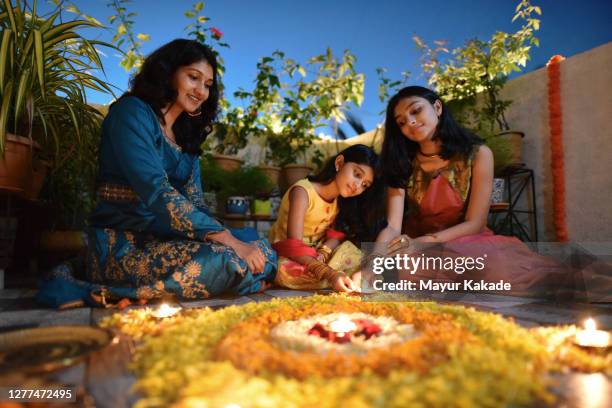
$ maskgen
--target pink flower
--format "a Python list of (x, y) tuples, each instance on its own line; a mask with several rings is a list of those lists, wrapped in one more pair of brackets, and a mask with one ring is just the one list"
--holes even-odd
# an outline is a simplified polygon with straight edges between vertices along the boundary
[(215, 39), (219, 40), (222, 38), (223, 34), (221, 31), (214, 27), (213, 26), (210, 30), (212, 34), (212, 35)]

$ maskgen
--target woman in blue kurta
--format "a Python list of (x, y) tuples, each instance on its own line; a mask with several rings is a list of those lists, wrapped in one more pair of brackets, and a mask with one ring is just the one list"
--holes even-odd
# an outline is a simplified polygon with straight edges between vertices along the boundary
[(140, 72), (132, 81), (131, 90), (112, 105), (103, 125), (99, 155), (98, 204), (91, 217), (88, 238), (87, 280), (102, 286), (115, 295), (143, 299), (160, 297), (169, 293), (184, 298), (205, 298), (229, 291), (244, 294), (260, 291), (273, 280), (276, 269), (276, 255), (265, 240), (241, 241), (208, 213), (203, 201), (199, 162), (200, 146), (211, 129), (217, 110), (219, 97), (215, 56), (209, 48), (195, 41), (175, 40), (158, 49), (146, 59)]

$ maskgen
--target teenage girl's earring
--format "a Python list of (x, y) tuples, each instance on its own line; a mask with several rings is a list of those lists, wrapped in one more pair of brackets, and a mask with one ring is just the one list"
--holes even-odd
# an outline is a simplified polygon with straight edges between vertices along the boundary
[(187, 111), (188, 116), (193, 117), (197, 117), (201, 115), (202, 113), (202, 108), (200, 107), (197, 111), (193, 112), (189, 112)]

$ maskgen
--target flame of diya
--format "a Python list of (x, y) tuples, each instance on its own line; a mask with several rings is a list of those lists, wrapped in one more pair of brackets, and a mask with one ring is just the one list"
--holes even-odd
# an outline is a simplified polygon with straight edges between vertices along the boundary
[(345, 316), (341, 316), (327, 325), (316, 322), (308, 332), (309, 335), (317, 336), (332, 342), (340, 344), (351, 342), (352, 336), (363, 336), (367, 341), (373, 336), (377, 336), (383, 331), (377, 324), (368, 319), (363, 318), (352, 320)]

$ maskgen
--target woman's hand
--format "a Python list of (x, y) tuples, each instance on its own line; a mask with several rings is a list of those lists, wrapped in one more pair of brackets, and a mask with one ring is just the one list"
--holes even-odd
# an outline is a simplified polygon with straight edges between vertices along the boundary
[(353, 281), (343, 273), (338, 273), (332, 280), (331, 285), (333, 290), (337, 292), (351, 292), (356, 290), (354, 286)]
[(232, 247), (238, 256), (244, 260), (249, 268), (253, 274), (258, 274), (263, 272), (264, 270), (266, 259), (262, 252), (255, 244), (246, 243), (237, 240)]
[(399, 250), (409, 248), (411, 245), (411, 238), (407, 235), (403, 234), (395, 238), (390, 241), (387, 246), (387, 254), (391, 254), (395, 253)]
[(436, 236), (432, 234), (427, 234), (429, 235), (424, 235), (414, 239), (413, 242), (416, 243), (424, 244), (431, 243), (438, 243), (440, 242)]
[(362, 272), (360, 271), (356, 271), (351, 277), (352, 282), (354, 290), (358, 292), (361, 292), (362, 278)]
[(206, 239), (229, 247), (233, 249), (239, 257), (243, 259), (253, 274), (258, 274), (263, 272), (264, 270), (266, 259), (262, 251), (254, 244), (246, 243), (239, 240), (232, 236), (228, 229), (217, 233), (209, 234)]

